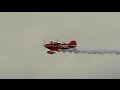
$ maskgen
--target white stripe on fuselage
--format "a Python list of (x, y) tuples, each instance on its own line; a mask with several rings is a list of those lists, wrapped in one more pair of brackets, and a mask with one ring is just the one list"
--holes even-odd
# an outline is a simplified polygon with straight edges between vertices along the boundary
[(77, 46), (75, 45), (68, 45), (71, 46)]
[(61, 45), (61, 47), (66, 48), (71, 47), (69, 46), (73, 47), (76, 47), (76, 45)]

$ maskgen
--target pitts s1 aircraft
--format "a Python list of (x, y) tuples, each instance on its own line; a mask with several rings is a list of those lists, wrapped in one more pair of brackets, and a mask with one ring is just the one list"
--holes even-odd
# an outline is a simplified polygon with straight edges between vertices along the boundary
[(44, 45), (43, 46), (48, 49), (50, 50), (46, 52), (49, 54), (52, 54), (50, 55), (57, 53), (55, 52), (60, 52), (65, 50), (68, 49), (72, 49), (76, 50), (76, 48), (77, 44), (75, 40), (70, 41), (69, 43), (60, 42), (59, 43), (57, 39), (57, 41), (50, 40), (48, 44), (47, 43), (46, 45), (44, 40)]

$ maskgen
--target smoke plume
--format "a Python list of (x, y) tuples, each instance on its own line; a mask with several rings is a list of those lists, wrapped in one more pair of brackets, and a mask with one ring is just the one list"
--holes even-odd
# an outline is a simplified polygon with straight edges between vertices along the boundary
[(63, 52), (68, 52), (73, 53), (71, 52), (78, 54), (76, 53), (80, 53), (85, 54), (83, 53), (90, 54), (114, 54), (119, 55), (120, 53), (120, 49), (75, 49), (77, 50), (73, 49), (67, 49), (62, 51)]

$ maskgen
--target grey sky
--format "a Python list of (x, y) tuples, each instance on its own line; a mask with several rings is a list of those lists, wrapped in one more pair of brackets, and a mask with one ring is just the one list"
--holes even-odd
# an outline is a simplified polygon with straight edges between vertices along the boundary
[(50, 55), (46, 54), (47, 50), (42, 47), (43, 42), (44, 40), (48, 41), (52, 39), (54, 40), (58, 37), (60, 41), (68, 42), (73, 39), (77, 41), (78, 45), (78, 48), (114, 48), (120, 48), (120, 40), (119, 42), (120, 34), (120, 14), (119, 12), (115, 13), (111, 12), (59, 12), (7, 12), (1, 12), (0, 15), (0, 78), (120, 78), (120, 55), (94, 55), (67, 53), (58, 53), (54, 55)]

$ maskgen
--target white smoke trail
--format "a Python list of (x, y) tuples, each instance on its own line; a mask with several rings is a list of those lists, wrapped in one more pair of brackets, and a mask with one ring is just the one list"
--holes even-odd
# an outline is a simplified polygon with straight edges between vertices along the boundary
[(72, 53), (73, 52), (77, 54), (77, 53), (81, 53), (94, 54), (115, 54), (119, 55), (120, 53), (120, 49), (75, 49), (77, 50), (73, 49), (67, 49), (62, 51), (63, 52), (68, 52)]

